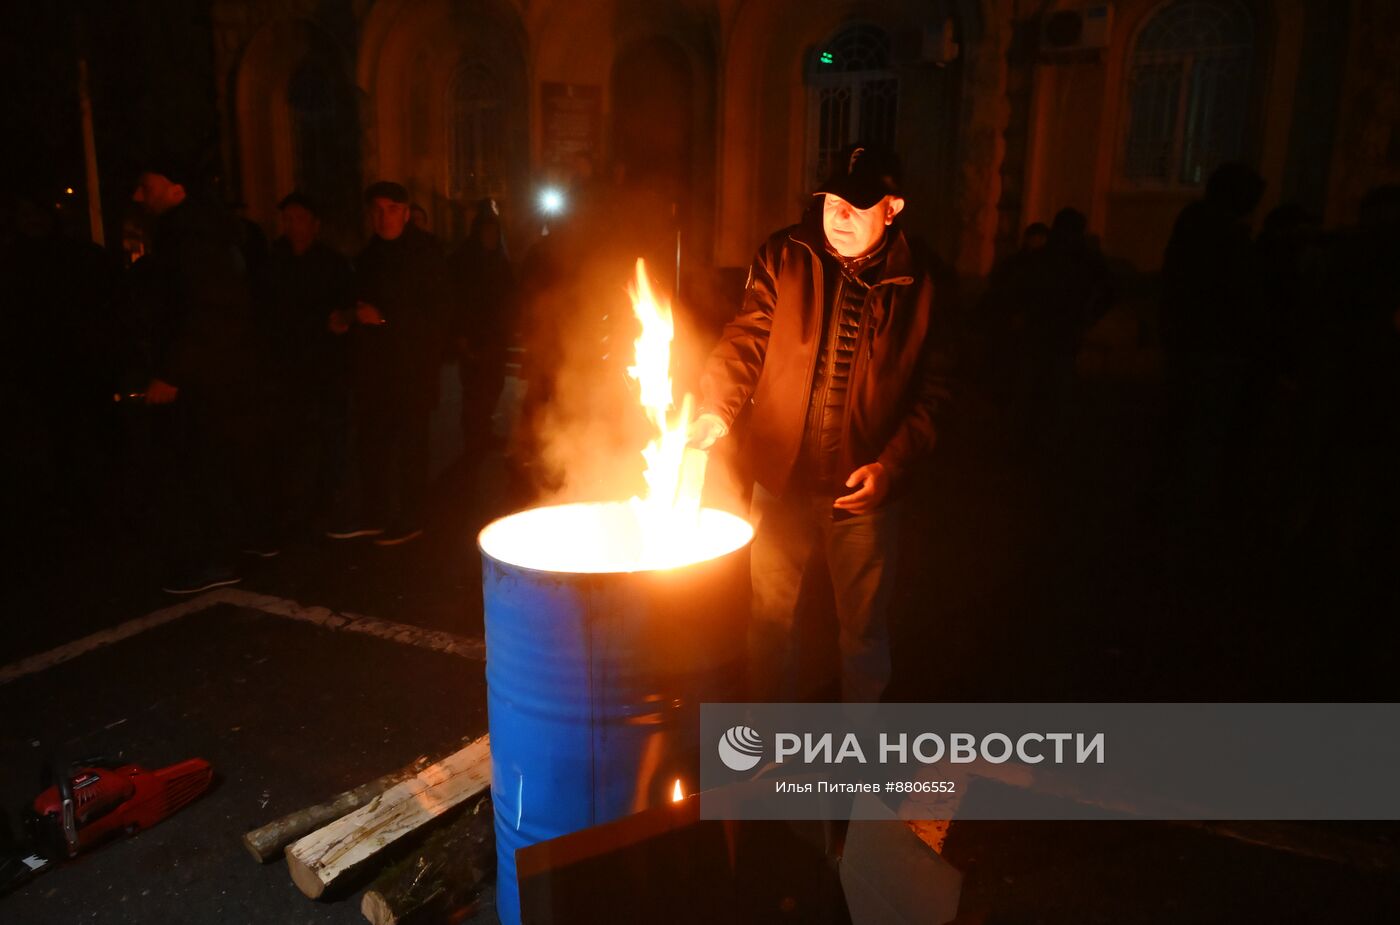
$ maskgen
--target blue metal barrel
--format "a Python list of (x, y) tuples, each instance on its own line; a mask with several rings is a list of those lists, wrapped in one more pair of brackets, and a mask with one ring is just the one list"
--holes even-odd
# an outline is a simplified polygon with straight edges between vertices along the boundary
[(579, 573), (541, 571), (494, 559), (482, 545), (489, 723), (498, 864), (497, 910), (503, 925), (521, 921), (514, 852), (522, 847), (616, 819), (668, 801), (677, 777), (688, 794), (697, 790), (699, 778), (699, 703), (740, 699), (748, 593), (747, 554), (744, 546), (716, 558), (674, 569), (635, 572)]

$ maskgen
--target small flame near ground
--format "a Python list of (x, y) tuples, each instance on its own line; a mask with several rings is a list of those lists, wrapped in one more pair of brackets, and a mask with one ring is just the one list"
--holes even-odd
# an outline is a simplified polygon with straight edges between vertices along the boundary
[(677, 778), (674, 782), (671, 797), (671, 802), (679, 802), (685, 799), (685, 793), (683, 788), (681, 779)]
[(640, 329), (629, 374), (638, 384), (638, 399), (654, 432), (642, 452), (646, 494), (626, 501), (573, 504), (536, 508), (494, 522), (479, 537), (483, 550), (496, 559), (540, 570), (571, 572), (612, 572), (672, 568), (711, 559), (742, 547), (752, 536), (752, 527), (738, 516), (700, 506), (708, 455), (687, 446), (694, 401), (687, 394), (677, 408), (670, 368), (675, 326), (670, 302), (658, 297), (646, 273), (645, 262), (639, 258), (629, 294)]

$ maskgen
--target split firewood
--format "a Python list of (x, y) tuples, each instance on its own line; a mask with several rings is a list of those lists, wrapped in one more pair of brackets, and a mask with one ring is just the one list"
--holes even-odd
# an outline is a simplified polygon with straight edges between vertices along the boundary
[(493, 874), (496, 858), (492, 806), (489, 792), (463, 811), (455, 820), (431, 836), (420, 850), (382, 872), (362, 896), (361, 911), (371, 925), (419, 925), (448, 920), (451, 915), (471, 902), (483, 882)]
[(281, 857), (286, 846), (313, 831), (365, 805), (391, 787), (417, 774), (432, 763), (432, 759), (423, 755), (407, 766), (337, 795), (326, 801), (297, 810), (245, 834), (241, 841), (255, 859), (262, 863)]
[(489, 788), (491, 773), (489, 737), (482, 737), (459, 751), (392, 786), (365, 805), (293, 843), (285, 852), (293, 881), (308, 897), (318, 898), (337, 881), (359, 868), (377, 853)]

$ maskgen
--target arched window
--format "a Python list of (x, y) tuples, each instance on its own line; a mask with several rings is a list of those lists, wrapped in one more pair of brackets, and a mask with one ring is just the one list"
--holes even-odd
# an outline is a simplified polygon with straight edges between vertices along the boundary
[(808, 65), (808, 184), (814, 187), (826, 177), (833, 157), (846, 145), (859, 141), (894, 147), (899, 86), (890, 64), (890, 44), (888, 35), (879, 27), (867, 24), (852, 24), (842, 29), (826, 43), (816, 49)]
[(333, 171), (334, 149), (337, 121), (337, 100), (330, 79), (316, 60), (308, 59), (300, 64), (288, 82), (288, 102), (293, 115), (295, 158), (295, 178), (298, 188), (305, 190), (321, 189)]
[(1169, 187), (1199, 187), (1218, 164), (1242, 157), (1249, 109), (1255, 28), (1249, 11), (1240, 0), (1175, 0), (1160, 7), (1139, 32), (1129, 65), (1129, 108), (1122, 176), (1133, 184)]
[(288, 81), (287, 99), (292, 118), (295, 185), (300, 189), (315, 195), (327, 206), (335, 206), (354, 201), (357, 197), (359, 148), (353, 108), (331, 64), (316, 56), (310, 56), (300, 63)]
[(507, 175), (505, 107), (500, 89), (490, 68), (481, 63), (465, 62), (454, 71), (448, 92), (449, 196), (458, 200), (504, 195)]

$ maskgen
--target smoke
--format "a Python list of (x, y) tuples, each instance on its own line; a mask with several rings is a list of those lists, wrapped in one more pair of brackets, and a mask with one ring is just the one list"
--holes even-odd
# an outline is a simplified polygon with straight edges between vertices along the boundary
[(645, 489), (641, 448), (649, 438), (649, 425), (626, 378), (625, 366), (586, 348), (598, 343), (580, 342), (560, 356), (561, 364), (554, 374), (552, 396), (532, 422), (537, 458), (536, 488), (542, 493), (541, 503), (614, 500), (640, 495)]
[[(526, 257), (522, 271), (524, 309), (521, 338), (527, 358), (523, 372), (527, 383), (514, 455), (529, 462), (538, 503), (619, 500), (646, 494), (642, 448), (656, 435), (640, 404), (638, 385), (628, 374), (640, 329), (627, 292), (638, 257), (644, 258), (658, 296), (673, 296), (676, 239), (674, 211), (662, 194), (642, 184), (576, 190), (576, 208), (558, 219)], [(676, 408), (687, 392), (694, 394), (699, 370), (713, 343), (713, 332), (695, 322), (684, 305), (672, 304), (676, 325), (671, 365)], [(737, 494), (722, 462), (713, 454), (707, 469), (705, 498)]]
[[(656, 434), (640, 403), (638, 385), (626, 372), (634, 357), (634, 342), (640, 330), (625, 288), (634, 271), (628, 263), (604, 260), (579, 276), (581, 285), (565, 285), (537, 294), (527, 345), (527, 389), (517, 442), (530, 462), (537, 504), (619, 500), (646, 494), (642, 449)], [(697, 394), (698, 373), (712, 345), (708, 331), (694, 322), (683, 306), (673, 306), (677, 332), (672, 347), (672, 370), (675, 405), (678, 409), (685, 394)], [(705, 505), (745, 513), (744, 493), (732, 467), (733, 447), (726, 441), (712, 453), (706, 470)]]
[(577, 239), (564, 228), (540, 242), (526, 275), (527, 294), (524, 330), (526, 389), (515, 454), (529, 463), (538, 503), (617, 500), (641, 494), (645, 488), (641, 450), (650, 437), (650, 427), (639, 404), (636, 387), (627, 374), (638, 329), (626, 290), (630, 266), (620, 258), (603, 259), (588, 241)]

